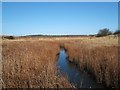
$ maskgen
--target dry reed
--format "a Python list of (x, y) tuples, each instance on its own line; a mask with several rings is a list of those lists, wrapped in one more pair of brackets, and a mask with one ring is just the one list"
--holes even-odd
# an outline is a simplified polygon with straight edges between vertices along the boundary
[[(93, 42), (93, 40), (89, 41), (89, 40), (82, 41), (82, 40), (80, 41), (72, 41), (65, 43), (64, 42), (65, 47), (67, 50), (67, 52), (69, 56), (69, 61), (73, 62), (78, 65), (81, 70), (86, 70), (95, 76), (96, 79), (98, 83), (103, 83), (107, 85), (109, 87), (118, 87), (119, 85), (118, 86), (118, 81), (120, 81), (120, 79), (118, 77), (120, 72), (118, 65), (118, 47), (120, 47), (116, 44), (115, 46), (114, 43), (109, 44), (108, 42), (108, 45), (103, 43), (104, 41), (98, 44), (97, 45), (98, 40), (97, 40)], [(105, 39), (106, 41), (108, 40), (106, 39)]]
[(72, 87), (72, 85), (68, 82), (66, 78), (63, 77), (57, 78), (56, 73), (56, 61), (57, 57), (56, 55), (59, 51), (59, 46), (58, 44), (54, 42), (44, 41), (3, 41), (2, 48), (3, 49), (2, 54), (3, 73), (2, 77), (3, 81), (3, 83), (2, 87), (5, 88), (53, 88)]

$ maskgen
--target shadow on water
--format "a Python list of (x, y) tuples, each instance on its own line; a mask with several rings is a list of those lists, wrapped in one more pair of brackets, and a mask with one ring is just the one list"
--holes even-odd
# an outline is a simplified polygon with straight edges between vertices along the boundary
[(86, 72), (81, 72), (75, 64), (71, 63), (67, 60), (67, 55), (64, 49), (61, 49), (61, 50), (58, 57), (57, 66), (58, 71), (65, 73), (65, 75), (67, 75), (69, 82), (73, 84), (78, 88), (91, 88), (89, 87), (94, 88), (104, 88), (104, 86), (100, 84), (96, 83), (96, 82), (91, 75)]

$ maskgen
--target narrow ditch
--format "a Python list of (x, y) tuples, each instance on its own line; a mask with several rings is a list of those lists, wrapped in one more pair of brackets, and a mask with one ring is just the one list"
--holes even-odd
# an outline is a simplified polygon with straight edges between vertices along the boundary
[(101, 84), (98, 84), (95, 80), (90, 74), (85, 71), (84, 72), (79, 70), (78, 67), (74, 64), (69, 62), (68, 57), (67, 59), (68, 56), (65, 49), (63, 48), (62, 47), (59, 53), (57, 63), (56, 62), (58, 72), (65, 73), (63, 74), (67, 75), (68, 80), (70, 83), (75, 85), (77, 89), (78, 88), (105, 88), (105, 86)]

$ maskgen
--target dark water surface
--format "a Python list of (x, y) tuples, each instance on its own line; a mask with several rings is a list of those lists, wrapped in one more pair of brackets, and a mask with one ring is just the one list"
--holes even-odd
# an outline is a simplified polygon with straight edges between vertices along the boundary
[(104, 88), (104, 86), (100, 84), (96, 83), (96, 82), (92, 77), (91, 75), (86, 72), (81, 72), (75, 64), (71, 63), (66, 59), (67, 57), (67, 55), (64, 49), (62, 50), (61, 50), (59, 55), (57, 63), (57, 67), (59, 71), (65, 73), (65, 75), (67, 75), (69, 82), (74, 84), (77, 88), (91, 88), (89, 87), (94, 88)]

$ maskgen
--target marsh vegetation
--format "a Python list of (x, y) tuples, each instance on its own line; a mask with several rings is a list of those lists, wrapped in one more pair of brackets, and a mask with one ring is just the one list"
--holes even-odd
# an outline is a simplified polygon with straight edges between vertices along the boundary
[(2, 60), (3, 70), (2, 77), (3, 81), (2, 86), (4, 88), (75, 88), (74, 84), (69, 82), (69, 80), (66, 74), (61, 75), (63, 74), (58, 75), (57, 73), (57, 69), (56, 64), (60, 50), (60, 46), (63, 45), (66, 50), (67, 55), (68, 53), (68, 59), (71, 63), (75, 64), (79, 71), (85, 71), (94, 77), (97, 83), (103, 84), (107, 87), (113, 87), (115, 88), (119, 86), (118, 81), (120, 81), (119, 78), (120, 69), (118, 65), (118, 61), (119, 57), (118, 52), (119, 45), (118, 44), (118, 37), (111, 36), (107, 36), (105, 37), (54, 37), (50, 37), (52, 38), (46, 37), (47, 38), (42, 37), (38, 37), (34, 38), (30, 37), (26, 38), (18, 38), (10, 40), (6, 39), (3, 40), (2, 45)]

